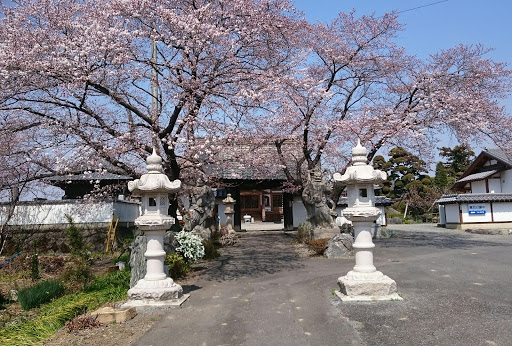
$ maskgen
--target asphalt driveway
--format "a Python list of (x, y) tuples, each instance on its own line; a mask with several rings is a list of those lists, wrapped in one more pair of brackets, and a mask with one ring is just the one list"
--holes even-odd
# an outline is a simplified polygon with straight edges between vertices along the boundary
[(192, 294), (180, 309), (168, 309), (166, 316), (138, 341), (136, 345), (463, 345), (512, 345), (512, 236), (477, 235), (437, 228), (430, 225), (398, 225), (389, 227), (393, 234), (392, 238), (375, 240), (375, 266), (397, 282), (398, 290), (404, 301), (378, 302), (341, 302), (331, 293), (337, 288), (337, 278), (347, 273), (354, 266), (354, 259), (301, 258), (293, 247), (294, 234), (280, 231), (264, 232), (253, 231), (241, 234), (237, 246), (225, 248), (223, 255), (194, 285), (183, 287)]

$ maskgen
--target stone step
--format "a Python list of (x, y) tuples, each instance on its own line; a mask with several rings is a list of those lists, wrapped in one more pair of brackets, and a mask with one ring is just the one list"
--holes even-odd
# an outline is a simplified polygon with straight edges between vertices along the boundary
[(126, 321), (134, 318), (137, 314), (136, 310), (134, 307), (126, 309), (116, 309), (112, 307), (102, 307), (92, 313), (92, 316), (95, 316), (99, 322), (103, 324), (122, 323)]

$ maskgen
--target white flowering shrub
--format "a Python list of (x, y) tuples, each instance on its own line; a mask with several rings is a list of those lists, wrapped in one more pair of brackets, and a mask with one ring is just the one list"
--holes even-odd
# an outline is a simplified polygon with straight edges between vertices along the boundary
[(175, 238), (179, 245), (175, 250), (182, 255), (189, 263), (193, 263), (197, 261), (203, 257), (205, 253), (203, 244), (202, 243), (202, 238), (196, 235), (189, 232), (184, 231), (180, 231)]

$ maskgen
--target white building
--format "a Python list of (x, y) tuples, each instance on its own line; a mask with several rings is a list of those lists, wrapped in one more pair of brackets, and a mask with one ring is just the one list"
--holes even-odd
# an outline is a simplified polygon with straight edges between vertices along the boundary
[(461, 194), (445, 195), (438, 200), (440, 220), (439, 225), (448, 228), (464, 229), (479, 228), (512, 228), (512, 159), (499, 149), (484, 149), (454, 185), (452, 189), (463, 192)]

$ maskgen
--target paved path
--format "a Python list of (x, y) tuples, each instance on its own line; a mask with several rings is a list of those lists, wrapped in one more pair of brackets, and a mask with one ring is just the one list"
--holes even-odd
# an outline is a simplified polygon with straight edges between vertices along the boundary
[(376, 241), (375, 262), (378, 269), (397, 281), (399, 293), (406, 299), (401, 302), (388, 302), (342, 303), (331, 294), (332, 289), (337, 289), (337, 278), (351, 269), (354, 264), (354, 259), (327, 260), (322, 258), (301, 259), (294, 250), (292, 234), (281, 232), (242, 232), (238, 245), (226, 249), (221, 259), (198, 280), (195, 286), (184, 288), (192, 293), (181, 309), (173, 309), (135, 344), (138, 345), (434, 345), (512, 345), (512, 236), (483, 236), (422, 226), (389, 226), (396, 231), (393, 237)]

